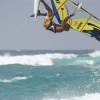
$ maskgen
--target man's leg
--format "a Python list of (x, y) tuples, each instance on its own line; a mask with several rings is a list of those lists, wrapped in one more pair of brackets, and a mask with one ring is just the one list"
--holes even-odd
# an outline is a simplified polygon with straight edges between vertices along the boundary
[[(52, 14), (52, 10), (49, 6), (44, 0), (40, 0), (43, 4), (45, 8), (50, 14), (51, 15)], [(46, 13), (41, 13), (39, 9), (38, 14), (38, 16), (46, 16), (48, 14)], [(34, 17), (34, 14), (33, 14), (29, 17)]]

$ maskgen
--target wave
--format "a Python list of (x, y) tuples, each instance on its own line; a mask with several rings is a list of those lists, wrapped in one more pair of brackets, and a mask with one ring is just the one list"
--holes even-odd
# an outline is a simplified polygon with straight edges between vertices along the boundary
[(87, 54), (91, 57), (95, 57), (93, 58), (97, 57), (100, 57), (100, 51), (95, 51), (92, 53)]
[(11, 56), (7, 54), (8, 55), (0, 56), (0, 65), (16, 64), (27, 65), (53, 65), (54, 64), (53, 59), (70, 59), (75, 58), (78, 56), (75, 54), (47, 54), (33, 55), (29, 55), (15, 56)]
[(93, 60), (78, 60), (74, 63), (77, 64), (91, 65), (94, 65), (95, 63), (95, 61)]
[(86, 94), (83, 96), (77, 97), (65, 98), (56, 98), (58, 97), (55, 98), (45, 97), (41, 100), (100, 100), (100, 93), (96, 93), (92, 94)]
[(12, 56), (8, 54), (6, 54), (2, 56), (0, 56), (0, 65), (4, 65), (15, 64), (25, 65), (38, 66), (47, 66), (56, 65), (56, 64), (58, 65), (60, 61), (60, 64), (65, 65), (81, 65), (79, 64), (88, 65), (94, 65), (98, 64), (98, 65), (100, 64), (100, 60), (97, 58), (94, 57), (99, 57), (100, 55), (100, 51), (96, 51), (92, 53), (87, 54), (89, 55), (88, 56), (86, 55), (70, 54), (55, 53), (49, 54), (45, 54), (29, 55), (22, 55)]
[(23, 76), (24, 77), (19, 76), (9, 79), (0, 79), (0, 83), (12, 83), (17, 81), (24, 80), (31, 78), (32, 76), (27, 77)]

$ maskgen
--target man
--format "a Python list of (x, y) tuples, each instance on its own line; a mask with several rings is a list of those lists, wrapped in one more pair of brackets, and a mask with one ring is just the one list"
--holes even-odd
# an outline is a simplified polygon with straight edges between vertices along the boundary
[[(47, 13), (41, 13), (39, 9), (38, 14), (38, 16), (45, 16), (44, 20), (44, 24), (43, 22), (45, 28), (48, 30), (49, 30), (55, 33), (57, 32), (68, 31), (69, 31), (70, 27), (70, 25), (66, 23), (73, 15), (74, 17), (75, 11), (70, 15), (65, 18), (62, 22), (63, 23), (57, 24), (52, 21), (53, 19), (53, 12), (51, 8), (50, 8), (48, 4), (47, 6), (47, 3), (43, 0), (40, 1), (44, 4), (44, 5), (47, 11)], [(30, 17), (34, 17), (34, 13), (33, 15)]]

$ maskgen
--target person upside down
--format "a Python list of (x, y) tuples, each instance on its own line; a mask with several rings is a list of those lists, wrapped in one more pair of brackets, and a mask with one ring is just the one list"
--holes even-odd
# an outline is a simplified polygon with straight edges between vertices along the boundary
[[(38, 14), (38, 16), (45, 16), (44, 21), (44, 23), (43, 24), (46, 29), (51, 31), (55, 33), (66, 31), (69, 31), (70, 27), (71, 28), (69, 24), (66, 23), (71, 17), (75, 15), (75, 9), (73, 13), (68, 16), (59, 24), (57, 24), (52, 21), (53, 19), (53, 11), (52, 10), (47, 3), (43, 0), (41, 0), (41, 4), (42, 2), (44, 6), (47, 11), (47, 13), (41, 13), (39, 9)], [(34, 17), (34, 13), (33, 15), (30, 16), (33, 17)]]

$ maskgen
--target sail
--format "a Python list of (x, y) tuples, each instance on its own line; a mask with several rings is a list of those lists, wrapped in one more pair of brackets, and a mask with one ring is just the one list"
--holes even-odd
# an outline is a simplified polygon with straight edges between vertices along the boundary
[[(87, 33), (91, 36), (93, 36), (97, 38), (98, 35), (100, 39), (100, 22), (99, 18), (96, 17), (92, 14), (80, 6), (80, 7), (77, 6), (79, 5), (75, 3), (71, 0), (51, 0), (51, 3), (53, 8), (54, 14), (56, 17), (59, 23), (61, 23), (65, 18), (66, 17), (68, 16), (68, 11), (71, 12), (73, 12), (71, 11), (77, 8), (81, 8), (79, 9), (78, 10), (76, 14), (73, 18), (68, 20), (66, 23), (67, 24), (69, 24), (71, 28), (77, 31)], [(69, 6), (69, 10), (68, 8)]]
[(66, 16), (68, 16), (68, 12), (64, 4), (66, 3), (66, 0), (51, 0), (51, 4), (52, 4), (53, 11), (59, 23), (64, 19), (65, 19)]

